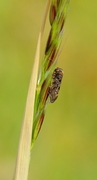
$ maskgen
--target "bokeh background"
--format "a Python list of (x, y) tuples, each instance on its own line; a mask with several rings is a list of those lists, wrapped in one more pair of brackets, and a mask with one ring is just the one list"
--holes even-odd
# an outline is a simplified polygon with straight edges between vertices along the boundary
[[(29, 176), (29, 180), (93, 180), (97, 180), (97, 1), (74, 0), (70, 2), (70, 7), (65, 26), (65, 32), (64, 37), (65, 45), (58, 61), (58, 67), (64, 68), (64, 76), (59, 97), (57, 101), (53, 104), (48, 104), (45, 120), (38, 138), (33, 148), (30, 169)], [(20, 133), (25, 106), (30, 77), (34, 58), (38, 34), (44, 10), (46, 0), (32, 1), (34, 0), (8, 0), (0, 0), (0, 180), (11, 180), (13, 177), (17, 152)], [(49, 28), (49, 24), (47, 23), (44, 36), (42, 50), (44, 49)]]

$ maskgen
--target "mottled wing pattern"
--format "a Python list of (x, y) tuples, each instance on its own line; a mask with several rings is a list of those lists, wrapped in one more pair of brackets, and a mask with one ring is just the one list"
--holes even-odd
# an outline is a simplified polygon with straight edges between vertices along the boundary
[(51, 104), (52, 103), (58, 98), (58, 94), (60, 89), (61, 82), (63, 77), (63, 70), (62, 69), (57, 67), (54, 71), (52, 75), (52, 83), (50, 87), (49, 94)]

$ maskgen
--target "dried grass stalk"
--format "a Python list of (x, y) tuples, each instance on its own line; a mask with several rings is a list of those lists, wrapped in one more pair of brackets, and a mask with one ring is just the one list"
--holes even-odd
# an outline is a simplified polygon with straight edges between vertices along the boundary
[(30, 159), (31, 139), (32, 133), (33, 122), (34, 110), (34, 105), (35, 97), (36, 87), (38, 72), (38, 68), (39, 64), (40, 54), (41, 40), (44, 29), (46, 19), (48, 10), (50, 4), (50, 0), (48, 0), (46, 6), (44, 15), (41, 28), (38, 39), (37, 47), (36, 52), (32, 73), (29, 87), (27, 99), (25, 111), (23, 122), (21, 133), (19, 145), (17, 159), (15, 172), (14, 176), (14, 180), (27, 180), (28, 174), (29, 165)]

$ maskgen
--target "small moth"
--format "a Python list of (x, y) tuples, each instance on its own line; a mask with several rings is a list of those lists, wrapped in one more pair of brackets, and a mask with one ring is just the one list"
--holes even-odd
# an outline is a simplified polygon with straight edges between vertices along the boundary
[(54, 71), (52, 75), (52, 81), (49, 92), (50, 102), (52, 103), (58, 98), (58, 94), (60, 89), (61, 83), (63, 76), (63, 70), (62, 69), (57, 67)]

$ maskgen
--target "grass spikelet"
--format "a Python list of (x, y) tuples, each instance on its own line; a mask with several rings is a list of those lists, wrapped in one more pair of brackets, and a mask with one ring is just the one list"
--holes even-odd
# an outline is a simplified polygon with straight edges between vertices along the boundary
[(46, 46), (44, 53), (44, 55), (40, 71), (39, 78), (37, 84), (36, 94), (35, 101), (34, 117), (34, 121), (32, 135), (32, 144), (33, 144), (37, 137), (41, 128), (44, 119), (45, 113), (46, 105), (48, 101), (49, 91), (49, 89), (51, 82), (52, 73), (56, 65), (58, 57), (59, 57), (60, 47), (61, 45), (64, 32), (64, 25), (66, 18), (69, 4), (70, 0), (52, 0), (51, 3), (49, 15), (49, 19), (51, 27), (48, 38)]

